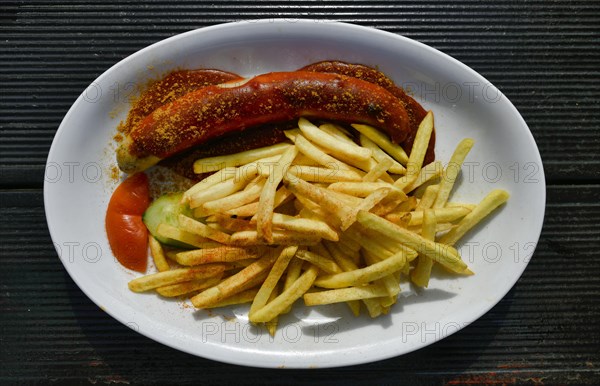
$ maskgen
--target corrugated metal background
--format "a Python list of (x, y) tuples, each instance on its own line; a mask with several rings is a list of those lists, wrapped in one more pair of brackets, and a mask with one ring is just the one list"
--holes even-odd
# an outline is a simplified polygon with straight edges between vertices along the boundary
[[(451, 384), (514, 384), (599, 384), (600, 311), (597, 305), (600, 293), (600, 188), (596, 181), (600, 175), (600, 3), (591, 1), (359, 1), (264, 1), (182, 2), (152, 1), (61, 1), (0, 2), (0, 383), (15, 381), (181, 383), (200, 381), (204, 384), (241, 383), (279, 384), (291, 380), (323, 384), (344, 384), (347, 377), (364, 383)], [(430, 347), (402, 357), (368, 365), (314, 372), (289, 371), (284, 373), (230, 366), (189, 356), (150, 341), (110, 318), (85, 297), (65, 272), (56, 255), (45, 222), (41, 190), (47, 153), (59, 123), (74, 100), (97, 76), (124, 57), (158, 40), (195, 28), (231, 21), (271, 17), (332, 19), (370, 26), (407, 36), (442, 50), (475, 69), (501, 89), (522, 113), (535, 137), (543, 157), (549, 188), (546, 222), (537, 252), (521, 280), (500, 304), (470, 327)]]

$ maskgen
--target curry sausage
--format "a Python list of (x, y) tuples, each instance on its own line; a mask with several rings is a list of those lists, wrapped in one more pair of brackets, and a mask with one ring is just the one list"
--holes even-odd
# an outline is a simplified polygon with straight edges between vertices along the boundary
[(381, 86), (353, 77), (337, 74), (301, 71), (291, 72), (277, 72), (260, 75), (244, 81), (200, 88), (158, 108), (143, 119), (132, 129), (117, 150), (117, 159), (120, 169), (128, 173), (144, 170), (164, 159), (227, 133), (237, 132), (266, 123), (284, 122), (304, 116), (350, 123), (365, 123), (376, 127), (388, 133), (394, 142), (401, 143), (410, 133), (409, 118), (405, 107), (397, 97)]

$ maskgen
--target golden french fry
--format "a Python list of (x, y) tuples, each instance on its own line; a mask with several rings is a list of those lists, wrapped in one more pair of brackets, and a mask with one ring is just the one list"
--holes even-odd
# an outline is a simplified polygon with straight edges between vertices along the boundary
[(232, 178), (216, 184), (206, 189), (200, 191), (190, 196), (189, 201), (190, 208), (194, 209), (202, 205), (207, 202), (223, 198), (241, 190), (247, 185), (248, 181), (256, 176), (256, 174), (252, 175), (248, 174), (248, 179), (240, 179)]
[(304, 294), (303, 298), (306, 305), (310, 306), (330, 304), (355, 300), (382, 297), (387, 295), (387, 291), (381, 285), (367, 285), (369, 286), (355, 287), (308, 293)]
[(250, 150), (228, 155), (203, 158), (195, 161), (194, 164), (194, 173), (199, 174), (216, 171), (228, 167), (234, 167), (250, 163), (260, 159), (282, 154), (285, 151), (293, 145), (285, 143), (278, 143), (278, 144)]
[(438, 193), (439, 189), (439, 185), (431, 185), (426, 187), (425, 191), (421, 199), (415, 208), (415, 211), (424, 210), (432, 207), (433, 203), (434, 203)]
[(386, 182), (336, 182), (329, 185), (328, 189), (358, 197), (365, 197), (377, 190), (383, 188), (390, 188), (390, 195), (393, 191), (397, 196), (397, 198), (403, 201), (407, 199), (406, 194), (401, 190), (397, 188), (393, 185)]
[(290, 129), (284, 131), (284, 135), (291, 141), (295, 144), (297, 140), (298, 136), (300, 136), (302, 135), (300, 129)]
[(323, 221), (305, 218), (290, 216), (278, 213), (273, 214), (272, 222), (274, 226), (280, 229), (288, 230), (300, 233), (304, 233), (319, 237), (327, 240), (338, 241), (339, 239), (338, 233)]
[(378, 238), (370, 237), (363, 235), (359, 240), (360, 245), (365, 251), (374, 256), (378, 256), (380, 258), (387, 258), (395, 254), (393, 251), (388, 249), (380, 243)]
[[(276, 316), (276, 317), (265, 323), (265, 325), (269, 334), (273, 337), (275, 336), (278, 323), (278, 316)], [(271, 294), (268, 300), (269, 302), (275, 299), (279, 294), (279, 285), (276, 285)], [(281, 312), (283, 313), (281, 314), (289, 312), (290, 309), (291, 311), (291, 307)]]
[(170, 260), (176, 263), (176, 254), (183, 250), (175, 249), (171, 249), (167, 250), (163, 249), (165, 256)]
[(339, 267), (344, 271), (352, 271), (358, 269), (357, 265), (350, 255), (346, 254), (340, 250), (338, 243), (330, 242), (322, 242), (329, 254)]
[(296, 253), (298, 249), (298, 246), (289, 246), (280, 251), (279, 256), (273, 265), (266, 279), (263, 283), (254, 299), (249, 312), (249, 320), (254, 322), (253, 317), (255, 313), (266, 305), (272, 292), (275, 288), (281, 277), (288, 266), (289, 263)]
[(403, 190), (407, 194), (411, 192), (429, 181), (430, 181), (441, 176), (443, 172), (443, 167), (442, 163), (438, 161), (435, 161), (423, 167), (420, 172), (416, 179), (411, 183), (404, 185), (403, 182), (407, 182), (400, 179), (396, 181), (395, 185)]
[[(415, 268), (411, 273), (411, 281), (416, 285), (422, 287), (427, 287), (429, 282), (431, 271), (434, 261), (427, 256), (420, 254), (418, 258), (417, 266)], [(425, 209), (423, 216), (422, 231), (421, 235), (426, 239), (431, 240), (435, 240), (437, 220), (436, 214), (433, 209)]]
[[(332, 217), (326, 212), (317, 204), (311, 200), (301, 195), (294, 195), (294, 206), (301, 212), (307, 213), (307, 211), (323, 218), (327, 216), (330, 220)], [(339, 223), (339, 220), (336, 222)]]
[(382, 218), (365, 211), (360, 211), (357, 218), (360, 224), (367, 228), (372, 229), (406, 246), (426, 255), (447, 268), (451, 271), (461, 273), (467, 269), (467, 265), (462, 261), (456, 250), (450, 246), (428, 240), (393, 223)]
[(312, 252), (306, 250), (302, 250), (297, 252), (296, 256), (300, 259), (304, 260), (316, 266), (324, 272), (332, 274), (333, 273), (341, 273), (342, 271), (340, 267), (333, 260)]
[[(266, 269), (259, 274), (239, 286), (236, 291), (238, 293), (254, 288), (255, 287), (257, 291), (259, 286), (263, 283), (267, 276), (269, 271), (270, 270)], [(256, 260), (251, 260), (250, 263), (245, 266), (241, 267), (242, 269), (246, 268), (252, 264), (256, 262)], [(239, 272), (234, 272), (230, 277), (238, 273)], [(243, 260), (239, 262), (244, 262)]]
[(361, 305), (360, 301), (358, 300), (351, 300), (346, 302), (352, 313), (355, 317), (358, 317), (360, 315)]
[(267, 180), (262, 179), (257, 183), (252, 185), (243, 190), (221, 198), (203, 203), (201, 207), (206, 215), (220, 212), (222, 213), (232, 209), (238, 208), (246, 204), (253, 202), (259, 198), (266, 181)]
[(283, 183), (286, 183), (287, 189), (297, 196), (302, 196), (314, 202), (319, 204), (322, 209), (333, 214), (339, 218), (340, 220), (350, 213), (350, 209), (342, 203), (340, 202), (339, 198), (333, 195), (332, 191), (318, 187), (298, 178), (291, 179), (285, 179)]
[(217, 302), (204, 306), (203, 308), (208, 309), (224, 307), (234, 305), (248, 303), (252, 302), (258, 291), (258, 288), (254, 288), (252, 289), (248, 289), (235, 294), (221, 300)]
[(406, 253), (400, 251), (390, 257), (369, 266), (351, 271), (344, 272), (336, 274), (320, 276), (315, 282), (315, 285), (324, 288), (341, 288), (350, 286), (363, 285), (391, 274), (403, 268), (407, 261)]
[(224, 244), (228, 244), (230, 239), (230, 235), (215, 229), (201, 222), (188, 217), (182, 214), (180, 214), (178, 218), (180, 227), (183, 230), (206, 238)]
[(497, 189), (492, 191), (468, 214), (457, 224), (458, 225), (440, 238), (439, 242), (444, 244), (453, 245), (463, 236), (494, 210), (507, 201), (510, 195), (507, 191)]
[(363, 176), (362, 181), (368, 182), (372, 182), (376, 181), (385, 174), (388, 173), (387, 172), (393, 164), (393, 160), (390, 158), (384, 158), (373, 167), (368, 173)]
[(385, 314), (385, 310), (378, 298), (366, 298), (362, 299), (363, 304), (364, 303), (371, 318), (375, 318), (383, 314)]
[(416, 197), (412, 196), (408, 196), (407, 200), (403, 201), (396, 206), (392, 211), (385, 214), (384, 217), (386, 219), (397, 224), (401, 223), (402, 217), (407, 213), (414, 210), (418, 204)]
[(323, 166), (317, 162), (299, 152), (299, 153), (292, 163), (293, 165), (310, 166), (314, 166), (318, 167)]
[[(358, 267), (351, 256), (344, 254), (339, 248), (339, 243), (328, 242), (324, 242), (310, 247), (312, 251), (331, 260), (335, 261), (338, 266), (344, 271), (358, 269)], [(360, 313), (360, 301), (348, 301), (347, 304), (353, 314), (357, 317)]]
[(277, 257), (277, 254), (271, 253), (267, 253), (264, 257), (253, 263), (234, 275), (229, 277), (215, 286), (207, 289), (191, 298), (192, 304), (197, 308), (206, 308), (212, 304), (217, 303), (245, 289), (244, 285), (256, 278), (271, 267)]
[[(339, 229), (339, 223), (336, 219), (331, 216), (326, 216), (328, 215), (317, 207), (318, 211), (313, 211), (307, 208), (302, 204), (300, 200), (295, 200), (294, 202), (295, 206), (298, 210), (297, 217), (302, 218), (308, 219), (323, 223), (327, 225), (331, 229), (335, 231), (337, 236), (332, 236), (333, 239), (339, 239), (339, 235), (337, 235), (337, 229)], [(303, 201), (310, 202), (308, 199)]]
[(396, 210), (404, 201), (408, 200), (408, 197), (402, 192), (391, 190), (387, 197), (383, 199), (380, 203), (377, 204), (369, 211), (379, 216), (383, 217), (387, 215)]
[(208, 248), (215, 247), (223, 245), (210, 239), (186, 231), (165, 223), (160, 223), (157, 229), (157, 234), (162, 237), (167, 238), (173, 239), (192, 246), (199, 248)]
[(263, 323), (268, 322), (290, 307), (294, 302), (305, 294), (312, 285), (318, 273), (318, 268), (314, 266), (311, 266), (288, 288), (284, 290), (281, 294), (253, 314), (253, 321), (256, 323)]
[(363, 173), (341, 161), (331, 156), (309, 141), (305, 137), (300, 134), (295, 139), (295, 145), (301, 153), (312, 159), (322, 165), (330, 169), (352, 171), (360, 179)]
[(406, 254), (407, 260), (409, 262), (413, 261), (419, 254), (413, 249), (403, 244), (389, 238), (383, 234), (368, 228), (361, 228), (360, 231), (364, 236), (362, 237), (360, 242), (362, 247), (367, 251), (372, 253), (376, 256), (383, 258), (388, 257), (399, 252), (402, 252)]
[(285, 170), (289, 167), (294, 159), (298, 155), (298, 150), (294, 145), (285, 150), (276, 164), (272, 167), (272, 173), (267, 180), (260, 196), (257, 214), (257, 230), (259, 238), (263, 239), (270, 243), (273, 243), (272, 226), (272, 216), (274, 208), (276, 191), (279, 184), (284, 177)]
[(265, 169), (267, 170), (277, 163), (281, 155), (275, 155), (269, 157), (263, 158), (240, 166), (235, 169), (234, 178), (235, 180), (243, 179), (248, 180), (252, 176), (258, 174), (260, 175)]
[(359, 241), (352, 236), (352, 235), (357, 233), (346, 231), (340, 235), (339, 245), (344, 247), (344, 248), (353, 252), (357, 252), (359, 251), (361, 247)]
[(305, 137), (339, 159), (346, 160), (367, 162), (371, 159), (372, 152), (368, 149), (359, 146), (353, 143), (338, 140), (334, 137), (324, 132), (304, 118), (300, 118), (298, 124), (299, 127)]
[(164, 286), (156, 288), (156, 290), (161, 296), (166, 297), (175, 297), (187, 294), (205, 289), (213, 286), (219, 283), (221, 279), (222, 275), (219, 275), (214, 277), (202, 280), (197, 280)]
[(149, 245), (152, 257), (157, 270), (161, 272), (170, 270), (170, 267), (167, 261), (161, 244), (149, 233)]
[(400, 178), (397, 182), (398, 186), (406, 186), (412, 184), (417, 178), (419, 174), (428, 148), (431, 135), (433, 131), (433, 114), (430, 110), (420, 124), (417, 131), (406, 167), (407, 167), (406, 175)]
[(183, 195), (182, 199), (182, 203), (189, 202), (191, 196), (215, 185), (226, 180), (234, 177), (236, 168), (232, 167), (222, 169), (215, 173), (214, 173), (200, 181), (187, 190)]
[(360, 142), (362, 146), (371, 150), (374, 159), (379, 163), (385, 162), (383, 160), (388, 160), (392, 162), (392, 164), (388, 169), (390, 173), (399, 174), (406, 174), (406, 168), (401, 164), (386, 153), (376, 144), (363, 134), (361, 132), (360, 137)]
[(323, 242), (311, 246), (307, 249), (310, 251), (317, 254), (322, 256), (330, 260), (333, 260), (333, 257), (326, 247)]
[[(436, 225), (436, 229), (435, 230), (436, 234), (442, 232), (446, 232), (454, 228), (457, 225), (450, 223), (440, 223)], [(407, 227), (407, 229), (418, 234), (422, 234), (422, 225), (417, 225), (415, 226), (411, 226)]]
[(361, 258), (359, 250), (352, 249), (349, 245), (341, 242), (337, 242), (336, 245), (338, 250), (353, 261), (357, 266), (361, 264)]
[(446, 205), (446, 207), (452, 208), (456, 207), (460, 207), (468, 209), (472, 211), (472, 210), (476, 208), (477, 205), (475, 204), (466, 203), (456, 202), (447, 202)]
[[(385, 307), (390, 306), (396, 302), (398, 293), (400, 292), (400, 286), (399, 281), (394, 274), (390, 274), (375, 281), (375, 284), (380, 284), (385, 288), (388, 296), (381, 299), (381, 304)], [(375, 256), (366, 251), (363, 252), (363, 257), (368, 265), (372, 265), (384, 260), (386, 259), (382, 257)]]
[[(234, 209), (231, 209), (225, 212), (226, 214), (239, 216), (240, 217), (249, 217), (253, 216), (258, 213), (259, 202), (258, 201), (251, 203), (247, 204)], [(276, 191), (274, 201), (274, 209), (286, 202), (292, 197), (292, 193), (282, 186)]]
[(376, 144), (383, 150), (393, 158), (400, 163), (405, 165), (408, 161), (408, 157), (405, 151), (399, 146), (391, 142), (388, 136), (378, 129), (368, 125), (362, 124), (352, 124), (351, 126), (369, 139)]
[(474, 144), (474, 140), (467, 138), (461, 141), (457, 146), (451, 158), (442, 175), (442, 178), (440, 184), (440, 189), (432, 208), (440, 208), (445, 206), (460, 170), (464, 160)]
[[(435, 217), (440, 222), (450, 222), (458, 220), (466, 215), (472, 211), (468, 208), (460, 207), (441, 208), (433, 209)], [(411, 226), (418, 225), (422, 224), (424, 216), (424, 211), (415, 211), (406, 214), (402, 217), (402, 221)]]
[(344, 205), (350, 207), (354, 207), (358, 205), (362, 202), (361, 198), (357, 197), (344, 193), (330, 189), (327, 187), (321, 187), (325, 189), (326, 189), (327, 193), (335, 199), (339, 201), (340, 205)]
[(228, 262), (250, 259), (255, 259), (261, 256), (265, 251), (264, 249), (257, 247), (245, 248), (226, 246), (221, 246), (223, 247), (198, 249), (176, 253), (176, 260), (180, 265), (190, 266), (213, 263)]
[(224, 264), (213, 264), (197, 267), (185, 268), (166, 271), (148, 275), (137, 278), (129, 282), (128, 286), (131, 291), (138, 292), (142, 292), (161, 287), (193, 280), (209, 278), (220, 274), (228, 267)]
[(229, 234), (230, 231), (228, 229), (221, 227), (218, 223), (214, 222), (207, 221), (206, 217), (205, 219), (204, 217), (201, 221), (207, 226), (215, 230), (219, 231), (223, 233)]
[(342, 170), (335, 168), (326, 168), (314, 166), (296, 165), (292, 165), (288, 168), (287, 172), (294, 176), (302, 179), (308, 181), (320, 183), (329, 183), (341, 181), (361, 181), (361, 178), (359, 174), (353, 171), (346, 170)]
[(359, 204), (354, 208), (348, 212), (345, 216), (341, 218), (341, 229), (344, 230), (348, 229), (356, 221), (358, 212), (363, 211), (368, 211), (372, 209), (372, 208), (386, 197), (387, 197), (391, 190), (390, 188), (379, 188), (370, 194)]
[(272, 245), (310, 245), (315, 244), (321, 241), (320, 237), (316, 235), (285, 230), (272, 230), (272, 241), (270, 242), (263, 240), (265, 239), (260, 238), (257, 231), (246, 231), (236, 232), (231, 235), (230, 244), (236, 246)]
[(351, 136), (349, 132), (341, 126), (331, 123), (324, 123), (319, 126), (319, 129), (324, 132), (341, 141), (349, 143), (354, 144), (354, 141), (350, 138)]
[(212, 215), (206, 219), (207, 223), (212, 222), (216, 223), (224, 229), (230, 232), (234, 232), (250, 230), (255, 230), (256, 228), (255, 224), (251, 224), (249, 220), (242, 219), (238, 218), (234, 218), (227, 215), (221, 214)]
[(295, 256), (288, 265), (284, 282), (283, 290), (287, 289), (298, 279), (301, 274), (304, 261)]

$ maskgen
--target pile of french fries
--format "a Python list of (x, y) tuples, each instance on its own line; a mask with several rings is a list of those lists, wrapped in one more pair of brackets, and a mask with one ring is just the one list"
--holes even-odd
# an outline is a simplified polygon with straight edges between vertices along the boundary
[(422, 165), (433, 129), (433, 114), (429, 112), (419, 127), (410, 156), (380, 131), (367, 125), (352, 125), (355, 135), (345, 128), (329, 123), (317, 126), (304, 118), (299, 119), (298, 128), (285, 132), (290, 142), (234, 154), (197, 160), (193, 166), (196, 173), (215, 172), (183, 193), (183, 202), (193, 210), (193, 216), (179, 215), (179, 226), (159, 224), (158, 235), (192, 245), (195, 249), (181, 250), (162, 245), (150, 235), (150, 248), (158, 272), (131, 280), (128, 287), (135, 292), (154, 290), (164, 297), (187, 296), (196, 308), (204, 309), (250, 302), (249, 321), (266, 325), (271, 334), (275, 333), (278, 317), (288, 311), (300, 297), (309, 306), (345, 302), (356, 316), (363, 306), (372, 318), (386, 313), (397, 300), (402, 280), (408, 280), (420, 287), (427, 287), (433, 264), (460, 275), (473, 274), (453, 246), (460, 238), (509, 197), (506, 191), (493, 190), (478, 205), (448, 201), (463, 162), (474, 143), (471, 139), (461, 140), (445, 169), (440, 161)]

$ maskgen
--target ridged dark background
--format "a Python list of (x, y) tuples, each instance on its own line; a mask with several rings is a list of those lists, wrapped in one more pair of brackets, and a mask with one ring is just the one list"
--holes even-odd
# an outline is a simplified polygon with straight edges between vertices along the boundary
[[(0, 383), (122, 383), (279, 384), (305, 381), (317, 385), (346, 384), (351, 379), (364, 384), (600, 384), (600, 254), (600, 184), (600, 3), (596, 1), (326, 1), (292, 2), (258, 1), (218, 2), (187, 1), (53, 2), (0, 2)], [(422, 350), (395, 359), (349, 368), (312, 371), (274, 371), (230, 366), (181, 353), (144, 338), (98, 309), (73, 283), (57, 257), (45, 222), (42, 194), (45, 161), (52, 139), (61, 120), (78, 95), (100, 74), (121, 59), (154, 42), (188, 30), (230, 21), (274, 17), (323, 19), (345, 21), (378, 28), (410, 37), (443, 51), (475, 69), (502, 90), (524, 116), (541, 150), (548, 186), (548, 202), (544, 229), (536, 252), (525, 273), (510, 293), (484, 317), (455, 335)]]

